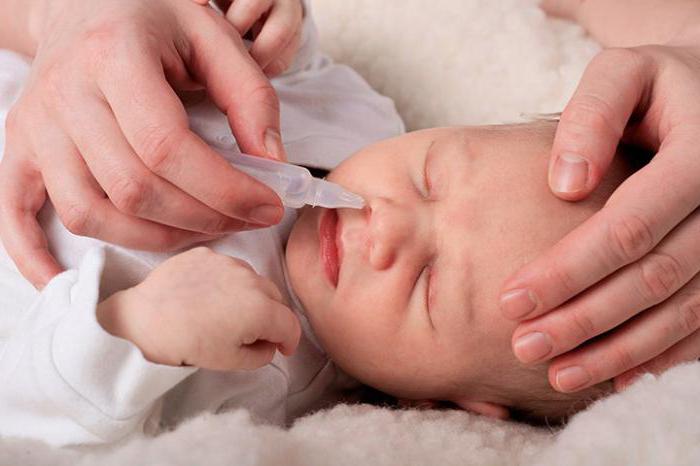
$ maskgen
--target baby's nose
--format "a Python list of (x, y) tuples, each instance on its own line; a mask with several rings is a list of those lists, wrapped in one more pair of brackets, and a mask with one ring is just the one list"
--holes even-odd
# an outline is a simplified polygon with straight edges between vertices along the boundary
[(388, 199), (376, 198), (369, 203), (369, 235), (370, 243), (369, 260), (372, 267), (379, 270), (387, 269), (394, 263), (402, 248), (406, 246), (408, 241), (414, 235), (413, 215), (409, 209)]

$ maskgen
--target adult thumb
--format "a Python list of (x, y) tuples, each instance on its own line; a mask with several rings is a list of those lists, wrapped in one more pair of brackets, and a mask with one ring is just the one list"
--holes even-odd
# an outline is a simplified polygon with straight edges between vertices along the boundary
[(549, 164), (549, 187), (555, 195), (566, 200), (579, 200), (585, 198), (597, 187), (612, 161), (630, 118), (637, 108), (650, 81), (650, 73), (641, 55), (632, 49), (608, 49), (596, 56), (588, 66), (573, 96), (563, 112), (556, 132)]
[(198, 81), (204, 84), (211, 99), (227, 116), (234, 135), (242, 151), (279, 160), (286, 160), (286, 155), (280, 134), (280, 107), (276, 92), (263, 72), (246, 50), (242, 40), (233, 26), (222, 17), (213, 18), (216, 24), (211, 23), (213, 17), (206, 15), (198, 15), (183, 23), (191, 43), (194, 60), (189, 64)]

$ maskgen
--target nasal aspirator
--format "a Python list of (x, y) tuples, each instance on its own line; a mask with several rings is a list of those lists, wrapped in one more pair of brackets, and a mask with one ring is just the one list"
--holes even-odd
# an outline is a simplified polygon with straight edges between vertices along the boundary
[(318, 206), (329, 208), (345, 208), (362, 209), (365, 203), (362, 197), (346, 190), (339, 185), (325, 180), (313, 177), (307, 169), (300, 166), (236, 152), (231, 150), (216, 148), (228, 161), (239, 170), (253, 177), (275, 191), (285, 206), (295, 208), (299, 208), (305, 205)]

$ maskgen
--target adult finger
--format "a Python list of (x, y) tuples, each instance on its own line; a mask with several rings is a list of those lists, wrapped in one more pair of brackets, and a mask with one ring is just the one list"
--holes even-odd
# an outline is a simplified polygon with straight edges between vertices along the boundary
[(614, 378), (614, 386), (616, 391), (622, 391), (645, 373), (659, 374), (675, 366), (683, 363), (697, 361), (700, 357), (700, 330), (696, 332), (684, 339), (653, 359)]
[(182, 26), (190, 39), (193, 49), (192, 54), (197, 60), (190, 60), (191, 71), (198, 81), (204, 83), (214, 103), (227, 115), (229, 123), (242, 151), (255, 155), (262, 155), (281, 160), (286, 160), (286, 155), (280, 134), (279, 103), (276, 92), (258, 65), (246, 50), (239, 34), (226, 20), (213, 13), (209, 15), (199, 15), (183, 22)]
[(72, 123), (65, 126), (95, 178), (116, 207), (125, 214), (190, 231), (214, 234), (229, 231), (246, 229), (247, 223), (228, 217), (208, 207), (168, 182), (149, 171), (130, 146), (116, 122), (113, 114), (105, 102), (93, 96), (82, 99), (80, 110), (69, 110), (67, 118)]
[(104, 194), (88, 169), (72, 141), (54, 125), (45, 125), (41, 141), (35, 149), (41, 161), (46, 188), (59, 217), (68, 230), (77, 235), (88, 236), (135, 249), (144, 249), (156, 251), (164, 251), (176, 249), (200, 240), (210, 239), (210, 235), (203, 235), (162, 225), (125, 214), (119, 211)]
[[(128, 77), (120, 70), (107, 70), (100, 78), (100, 87), (129, 143), (149, 169), (202, 203), (227, 216), (252, 223), (268, 225), (276, 223), (282, 218), (283, 210), (279, 199), (271, 189), (245, 174), (236, 170), (222, 157), (189, 129), (184, 108), (164, 76), (156, 58), (133, 53), (131, 61), (134, 68), (130, 69)], [(205, 215), (201, 213), (182, 213), (184, 217)], [(132, 95), (139, 95), (137, 100)]]
[(50, 252), (45, 234), (37, 219), (37, 214), (46, 201), (46, 193), (41, 174), (31, 163), (25, 153), (23, 158), (19, 150), (13, 148), (8, 141), (0, 168), (0, 234), (4, 247), (19, 269), (20, 273), (37, 288), (42, 288), (56, 275), (63, 270)]
[(250, 50), (250, 54), (260, 66), (263, 70), (276, 58), (281, 56), (280, 52), (284, 51), (293, 39), (299, 29), (302, 22), (302, 13), (301, 4), (295, 1), (291, 2), (281, 1), (274, 4), (271, 10), (262, 30), (255, 40)]
[(554, 360), (549, 369), (549, 378), (555, 389), (565, 392), (576, 391), (620, 375), (653, 359), (687, 337), (696, 333), (700, 328), (700, 277), (696, 277), (681, 291), (668, 300), (646, 311), (608, 336)]
[(273, 4), (273, 0), (235, 0), (226, 13), (227, 18), (237, 30), (241, 36), (245, 36), (253, 26), (263, 15), (269, 11)]
[[(517, 328), (513, 336), (513, 349), (520, 362), (531, 363), (552, 358), (572, 349), (584, 342), (617, 326), (642, 311), (667, 299), (700, 272), (700, 243), (697, 239), (700, 228), (700, 212), (696, 211), (666, 237), (658, 247), (638, 261), (623, 268), (610, 277), (554, 311), (524, 323)], [(686, 336), (679, 334), (678, 339)]]
[(573, 231), (537, 259), (521, 268), (506, 282), (501, 299), (502, 312), (506, 317), (518, 320), (534, 318), (556, 307), (623, 266), (636, 261), (648, 252), (673, 228), (694, 210), (700, 197), (700, 182), (694, 174), (700, 172), (700, 157), (687, 156), (697, 151), (696, 136), (699, 128), (689, 125), (675, 127), (667, 136), (661, 150), (652, 162), (625, 181), (610, 198), (606, 206)]
[(542, 0), (539, 5), (547, 14), (563, 18), (573, 19), (581, 3), (581, 0)]
[(609, 49), (596, 56), (587, 68), (574, 95), (562, 113), (553, 144), (549, 170), (549, 185), (554, 194), (563, 199), (570, 200), (582, 199), (595, 189), (610, 165), (631, 116), (649, 88), (653, 74), (650, 62), (632, 49)]

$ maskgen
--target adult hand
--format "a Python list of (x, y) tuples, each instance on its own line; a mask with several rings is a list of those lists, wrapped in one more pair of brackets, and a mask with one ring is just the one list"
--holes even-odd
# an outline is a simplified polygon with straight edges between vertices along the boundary
[(220, 14), (189, 1), (167, 0), (55, 0), (36, 2), (33, 19), (37, 48), (30, 79), (7, 119), (5, 156), (0, 167), (0, 233), (5, 247), (22, 272), (35, 286), (41, 286), (61, 270), (47, 247), (46, 237), (35, 217), (49, 195), (62, 222), (75, 234), (90, 236), (129, 247), (154, 250), (173, 249), (228, 231), (269, 225), (278, 222), (283, 212), (279, 199), (268, 187), (237, 171), (189, 129), (187, 116), (175, 91), (205, 88), (216, 105), (226, 114), (242, 151), (284, 160), (285, 156), (279, 133), (279, 104), (273, 88), (244, 46), (239, 33)]
[(620, 141), (649, 149), (656, 154), (651, 162), (624, 182), (611, 197), (604, 208), (532, 263), (527, 264), (506, 282), (501, 300), (503, 315), (522, 322), (513, 334), (513, 348), (517, 357), (526, 364), (550, 360), (549, 379), (554, 388), (563, 392), (576, 391), (613, 377), (619, 390), (643, 371), (659, 372), (671, 366), (700, 358), (700, 210), (700, 79), (700, 46), (668, 45), (604, 50), (588, 67), (577, 90), (562, 115), (553, 146), (549, 182), (554, 193), (565, 200), (581, 200), (594, 190), (604, 175)]

